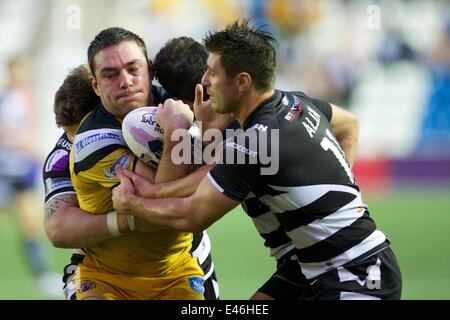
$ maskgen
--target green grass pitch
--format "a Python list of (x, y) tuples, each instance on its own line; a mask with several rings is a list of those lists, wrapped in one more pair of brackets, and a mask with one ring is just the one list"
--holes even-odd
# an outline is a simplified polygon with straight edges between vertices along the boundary
[[(378, 197), (366, 197), (365, 201), (369, 206), (370, 213), (375, 219), (380, 229), (384, 231), (392, 243), (393, 249), (397, 256), (403, 276), (403, 299), (450, 299), (450, 189), (399, 190)], [(214, 264), (219, 279), (222, 299), (248, 299), (253, 293), (275, 270), (275, 262), (268, 255), (268, 250), (263, 247), (263, 239), (259, 237), (251, 221), (239, 208), (228, 214), (209, 229), (209, 233), (212, 239)], [(25, 265), (15, 222), (10, 215), (0, 220), (0, 267), (0, 299), (48, 299), (39, 293)], [(59, 273), (70, 258), (70, 250), (53, 248), (46, 240), (55, 270)]]

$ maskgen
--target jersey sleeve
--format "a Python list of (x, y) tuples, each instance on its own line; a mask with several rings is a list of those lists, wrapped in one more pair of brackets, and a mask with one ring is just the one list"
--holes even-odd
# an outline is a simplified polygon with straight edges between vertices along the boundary
[(330, 103), (323, 100), (312, 98), (309, 99), (313, 102), (313, 103), (325, 116), (328, 120), (329, 121), (331, 121), (332, 115), (332, 108)]
[[(254, 190), (260, 179), (261, 164), (258, 156), (259, 152), (257, 143), (252, 143), (247, 132), (230, 138), (224, 142), (222, 155), (220, 160), (208, 174), (208, 178), (219, 191), (231, 199), (238, 201), (244, 201), (250, 191)], [(256, 132), (254, 129), (250, 131)]]
[(69, 163), (69, 155), (71, 144), (64, 135), (59, 139), (55, 148), (50, 152), (45, 161), (43, 168), (43, 177), (44, 187), (45, 203), (55, 196), (60, 194), (71, 193), (76, 193), (70, 178)]

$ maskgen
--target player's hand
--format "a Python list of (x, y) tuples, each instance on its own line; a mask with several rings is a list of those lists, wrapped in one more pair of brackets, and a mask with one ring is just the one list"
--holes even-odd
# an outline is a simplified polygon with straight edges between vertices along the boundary
[(189, 129), (192, 125), (194, 117), (193, 113), (190, 109), (188, 105), (179, 100), (168, 99), (164, 103), (159, 105), (156, 114), (156, 121), (161, 127), (164, 131), (172, 131), (179, 128)]
[(148, 198), (157, 198), (159, 197), (157, 193), (159, 189), (158, 187), (148, 180), (137, 174), (127, 170), (123, 170), (123, 174), (131, 181), (135, 191), (135, 194), (138, 196)]
[(117, 176), (120, 180), (120, 185), (112, 190), (112, 197), (113, 205), (116, 211), (121, 214), (131, 214), (130, 205), (135, 197), (135, 190), (131, 181), (123, 172), (123, 170), (120, 165), (116, 165), (115, 169)]
[(217, 129), (221, 131), (225, 130), (234, 119), (234, 115), (232, 113), (222, 114), (217, 113), (212, 107), (212, 103), (211, 98), (204, 102), (204, 93), (202, 84), (197, 84), (195, 90), (194, 112), (196, 121), (200, 121), (202, 126), (203, 131), (210, 129)]

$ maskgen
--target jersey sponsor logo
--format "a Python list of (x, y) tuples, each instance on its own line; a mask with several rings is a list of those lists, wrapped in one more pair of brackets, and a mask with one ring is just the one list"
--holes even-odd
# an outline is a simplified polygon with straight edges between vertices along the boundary
[(106, 132), (108, 131), (104, 132), (95, 133), (84, 138), (76, 144), (77, 151), (80, 151), (91, 144), (96, 142), (100, 140), (104, 140), (109, 139), (120, 141), (122, 140), (122, 136), (116, 133), (112, 132)]
[(72, 142), (71, 144), (69, 141), (64, 138), (60, 138), (57, 143), (57, 147), (65, 149), (68, 151), (70, 151), (72, 146)]
[(69, 162), (69, 152), (66, 150), (61, 149), (57, 149), (50, 155), (46, 163), (45, 168), (45, 172), (62, 172), (66, 170), (68, 166)]
[(122, 133), (121, 129), (98, 129), (96, 130), (90, 130), (77, 135), (74, 142), (75, 150), (74, 159), (75, 163), (81, 162), (90, 155), (99, 150), (110, 145), (121, 145), (126, 146)]
[(258, 152), (250, 150), (247, 148), (232, 141), (227, 141), (229, 142), (226, 142), (225, 146), (228, 148), (234, 149), (248, 155), (252, 157), (257, 157)]
[(268, 126), (259, 124), (256, 124), (249, 129), (251, 129), (260, 130), (258, 131), (266, 132), (268, 128)]
[(197, 292), (203, 295), (205, 290), (204, 287), (204, 279), (201, 277), (191, 277), (187, 280), (189, 280), (189, 284), (191, 288), (192, 289)]
[(60, 177), (62, 178), (47, 178), (45, 181), (44, 188), (45, 186), (45, 192), (46, 196), (55, 191), (64, 188), (72, 188), (73, 186), (70, 178), (64, 178)]
[(303, 112), (302, 103), (297, 97), (294, 97), (294, 101), (289, 112), (288, 113), (285, 117), (285, 119), (291, 122), (295, 119), (297, 118), (297, 116)]
[(127, 169), (129, 165), (130, 161), (129, 157), (124, 155), (123, 154), (120, 158), (115, 161), (109, 169), (105, 169), (103, 170), (104, 176), (110, 179), (115, 179), (117, 178), (116, 171), (115, 169), (116, 165), (120, 165), (123, 169)]
[(296, 97), (294, 97), (294, 101), (291, 107), (291, 111), (300, 112), (302, 112), (302, 102)]
[(94, 289), (96, 286), (95, 282), (94, 282), (90, 280), (83, 280), (80, 284), (80, 286), (78, 290), (81, 293), (85, 293), (92, 289)]

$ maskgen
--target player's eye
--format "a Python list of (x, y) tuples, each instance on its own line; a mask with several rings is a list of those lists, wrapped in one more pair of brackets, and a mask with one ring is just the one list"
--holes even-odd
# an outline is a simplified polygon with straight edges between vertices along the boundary
[(140, 70), (140, 68), (138, 67), (131, 67), (133, 68), (129, 68), (128, 70), (130, 74), (134, 75), (138, 75)]
[(102, 76), (103, 78), (108, 80), (115, 79), (113, 78), (117, 75), (114, 73), (104, 73)]

